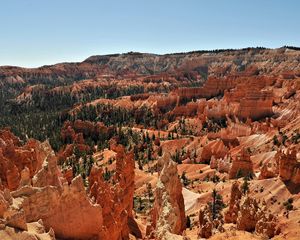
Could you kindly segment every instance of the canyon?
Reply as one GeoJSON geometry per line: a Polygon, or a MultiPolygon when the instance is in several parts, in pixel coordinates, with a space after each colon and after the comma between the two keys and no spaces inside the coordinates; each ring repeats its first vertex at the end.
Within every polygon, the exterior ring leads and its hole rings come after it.
{"type": "Polygon", "coordinates": [[[276,49],[254,48],[230,50],[200,51],[159,55],[133,52],[90,57],[80,63],[65,63],[29,69],[9,66],[0,66],[0,239],[58,240],[71,239],[79,240],[176,239],[299,239],[300,235],[300,51],[289,46],[276,49]]]}

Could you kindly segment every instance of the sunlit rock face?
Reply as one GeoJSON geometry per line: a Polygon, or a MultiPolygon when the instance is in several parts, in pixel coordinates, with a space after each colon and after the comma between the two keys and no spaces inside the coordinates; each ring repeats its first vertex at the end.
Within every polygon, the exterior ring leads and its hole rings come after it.
{"type": "MultiPolygon", "coordinates": [[[[18,167],[23,168],[20,172],[16,165],[9,169],[1,180],[3,184],[2,188],[6,188],[4,192],[0,192],[0,219],[3,224],[4,231],[0,230],[1,234],[10,234],[13,228],[23,229],[23,236],[39,236],[27,233],[29,224],[42,220],[41,225],[50,232],[40,233],[48,236],[44,239],[55,239],[54,236],[64,239],[112,239],[127,239],[131,230],[128,223],[130,218],[134,221],[132,213],[133,205],[134,179],[134,166],[133,153],[126,154],[124,147],[117,145],[112,147],[117,153],[117,158],[116,173],[114,177],[115,184],[112,185],[102,179],[102,171],[93,166],[89,179],[90,187],[89,194],[86,189],[80,175],[68,181],[64,177],[57,163],[57,158],[48,142],[40,143],[41,142],[31,140],[27,145],[17,147],[13,145],[9,145],[12,153],[15,147],[19,152],[19,159],[24,159],[25,164],[18,167]],[[32,156],[21,150],[26,149],[28,145],[32,146],[32,156]],[[34,172],[32,178],[30,175],[30,170],[27,166],[32,167],[32,163],[36,163],[36,167],[30,169],[34,172]],[[91,196],[95,202],[90,198],[91,196]]],[[[2,141],[3,145],[7,146],[7,142],[12,144],[11,138],[2,141]]],[[[1,158],[3,164],[10,160],[1,158]]]]}
{"type": "Polygon", "coordinates": [[[159,165],[161,169],[155,192],[155,200],[153,214],[153,225],[157,239],[167,239],[168,234],[175,234],[180,235],[185,228],[186,224],[184,209],[184,204],[182,192],[182,186],[178,176],[176,163],[171,160],[170,155],[166,153],[159,161],[159,165]]]}
{"type": "Polygon", "coordinates": [[[133,153],[126,154],[123,146],[119,145],[112,145],[110,148],[117,152],[116,159],[116,173],[113,180],[114,184],[110,184],[103,179],[103,174],[102,169],[95,167],[92,168],[89,179],[90,189],[90,193],[98,204],[102,207],[104,220],[100,236],[100,239],[125,239],[128,237],[130,230],[128,223],[129,219],[133,219],[132,211],[133,211],[134,176],[134,166],[133,153]]]}
{"type": "Polygon", "coordinates": [[[286,149],[286,150],[279,153],[276,157],[279,164],[279,174],[280,178],[284,181],[290,181],[295,184],[300,184],[300,163],[297,161],[296,150],[294,150],[286,149]]]}
{"type": "Polygon", "coordinates": [[[241,153],[233,157],[231,166],[229,172],[229,178],[233,178],[245,176],[249,176],[249,175],[253,174],[253,164],[250,158],[250,155],[247,149],[243,148],[241,151],[241,153]]]}
{"type": "Polygon", "coordinates": [[[266,204],[264,201],[261,202],[253,198],[251,198],[250,194],[242,192],[242,186],[237,182],[232,183],[231,193],[229,207],[225,213],[225,221],[228,223],[236,223],[237,229],[250,232],[254,231],[258,234],[271,238],[278,234],[280,230],[278,226],[278,218],[274,215],[269,213],[267,209],[266,204]]]}

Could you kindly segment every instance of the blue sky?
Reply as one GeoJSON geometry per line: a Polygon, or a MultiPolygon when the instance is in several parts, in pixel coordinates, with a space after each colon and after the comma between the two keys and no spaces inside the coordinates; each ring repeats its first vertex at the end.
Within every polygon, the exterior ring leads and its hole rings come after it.
{"type": "Polygon", "coordinates": [[[48,0],[0,0],[0,65],[15,65],[27,67],[33,67],[67,61],[81,61],[91,55],[134,51],[160,53],[178,52],[205,49],[232,48],[239,48],[251,46],[279,47],[283,45],[289,45],[300,46],[300,0],[294,0],[155,0],[48,0]]]}

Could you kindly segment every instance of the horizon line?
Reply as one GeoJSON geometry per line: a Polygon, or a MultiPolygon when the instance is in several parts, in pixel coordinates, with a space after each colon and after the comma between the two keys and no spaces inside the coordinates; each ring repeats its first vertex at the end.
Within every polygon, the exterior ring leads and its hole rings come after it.
{"type": "Polygon", "coordinates": [[[150,52],[134,51],[129,51],[120,53],[120,52],[111,53],[99,54],[91,55],[85,58],[81,61],[65,61],[53,63],[36,66],[30,67],[15,65],[0,65],[0,68],[6,68],[10,67],[13,68],[34,69],[53,66],[61,64],[75,64],[82,63],[88,60],[89,58],[101,56],[114,56],[136,54],[144,54],[160,56],[177,55],[191,54],[198,53],[220,53],[228,51],[241,51],[257,49],[260,50],[274,50],[284,48],[293,50],[300,51],[300,47],[288,45],[284,45],[280,47],[267,47],[259,46],[253,47],[231,48],[217,48],[196,50],[184,51],[173,52],[161,53],[150,52]]]}

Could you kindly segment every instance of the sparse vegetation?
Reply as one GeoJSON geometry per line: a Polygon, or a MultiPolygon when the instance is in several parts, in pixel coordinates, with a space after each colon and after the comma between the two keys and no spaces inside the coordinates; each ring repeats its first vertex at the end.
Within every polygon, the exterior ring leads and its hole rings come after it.
{"type": "Polygon", "coordinates": [[[190,182],[191,181],[187,178],[186,173],[187,172],[183,172],[181,176],[181,179],[184,186],[188,186],[190,182]]]}
{"type": "Polygon", "coordinates": [[[294,206],[293,205],[293,198],[289,198],[288,200],[283,203],[283,204],[287,211],[289,211],[293,210],[294,206]]]}

